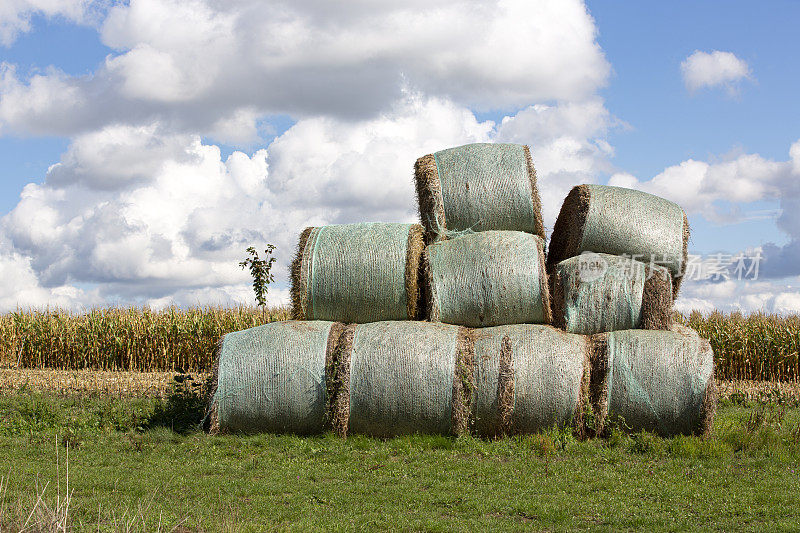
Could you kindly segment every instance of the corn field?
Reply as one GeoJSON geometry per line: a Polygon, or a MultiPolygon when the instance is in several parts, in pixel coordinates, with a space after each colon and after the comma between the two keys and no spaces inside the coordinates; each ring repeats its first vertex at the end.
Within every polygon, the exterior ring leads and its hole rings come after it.
{"type": "MultiPolygon", "coordinates": [[[[97,309],[81,315],[58,310],[15,312],[0,316],[0,367],[108,370],[127,370],[145,372],[208,372],[212,368],[215,345],[223,334],[289,318],[289,310],[285,308],[258,309],[253,307],[223,308],[206,307],[183,310],[175,308],[158,311],[136,308],[97,309]]],[[[717,379],[800,382],[800,316],[750,315],[713,313],[707,316],[695,312],[688,317],[677,315],[677,320],[693,328],[710,341],[715,354],[717,379]]]]}
{"type": "Polygon", "coordinates": [[[131,370],[148,372],[165,371],[200,372],[211,369],[216,342],[226,333],[289,318],[289,310],[284,308],[262,309],[250,307],[224,308],[207,307],[184,310],[169,308],[163,311],[135,308],[96,309],[84,314],[76,314],[58,310],[16,312],[0,316],[0,366],[11,367],[109,370],[131,370]]]}
{"type": "Polygon", "coordinates": [[[679,320],[696,330],[703,337],[709,339],[714,352],[717,379],[735,380],[787,381],[800,382],[800,315],[778,316],[757,313],[745,316],[740,313],[725,314],[717,312],[706,315],[694,311],[688,318],[679,315],[679,320]]]}

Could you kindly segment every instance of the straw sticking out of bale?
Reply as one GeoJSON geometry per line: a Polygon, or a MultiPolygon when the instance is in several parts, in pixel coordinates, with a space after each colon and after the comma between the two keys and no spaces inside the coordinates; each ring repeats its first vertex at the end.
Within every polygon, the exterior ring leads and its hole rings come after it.
{"type": "Polygon", "coordinates": [[[682,261],[683,267],[679,275],[674,278],[673,283],[673,298],[676,299],[683,280],[683,274],[685,273],[688,260],[688,243],[691,231],[687,217],[684,211],[683,218],[683,232],[682,261]]]}
{"type": "Polygon", "coordinates": [[[553,228],[548,247],[547,262],[547,273],[552,273],[556,265],[564,260],[577,255],[584,251],[580,249],[581,240],[590,204],[590,188],[586,185],[579,185],[571,189],[564,201],[553,228]]]}
{"type": "Polygon", "coordinates": [[[525,159],[527,174],[529,180],[531,191],[531,211],[536,215],[534,221],[533,234],[540,236],[543,240],[545,237],[545,231],[543,223],[541,200],[538,188],[536,171],[533,162],[529,146],[523,144],[523,151],[525,159]]]}
{"type": "Polygon", "coordinates": [[[453,403],[452,410],[453,418],[452,422],[453,434],[457,436],[470,434],[473,397],[475,388],[474,351],[474,342],[472,336],[472,331],[464,327],[460,327],[458,333],[457,348],[458,352],[453,385],[453,403]]]}
{"type": "Polygon", "coordinates": [[[421,222],[425,227],[427,243],[466,231],[509,230],[525,231],[544,237],[541,210],[541,203],[536,182],[536,175],[529,148],[525,145],[476,143],[444,150],[419,158],[415,164],[415,182],[421,222]]]}
{"type": "Polygon", "coordinates": [[[308,277],[302,275],[303,263],[305,255],[305,251],[309,237],[314,228],[308,227],[302,231],[298,241],[297,249],[291,265],[291,282],[290,293],[292,305],[292,319],[297,320],[305,320],[306,318],[303,306],[308,289],[307,285],[308,277]]]}
{"type": "Polygon", "coordinates": [[[513,425],[513,418],[515,403],[515,388],[513,354],[510,337],[507,335],[502,338],[499,355],[498,382],[497,393],[498,414],[497,425],[488,433],[497,436],[504,436],[512,433],[513,425]]]}
{"type": "Polygon", "coordinates": [[[579,395],[578,400],[575,407],[572,427],[574,436],[581,439],[588,437],[593,426],[594,415],[590,397],[590,389],[592,369],[591,359],[591,344],[587,338],[584,343],[583,362],[583,372],[581,377],[579,395]],[[592,427],[588,426],[592,423],[592,427]]]}
{"type": "Polygon", "coordinates": [[[419,277],[422,261],[422,255],[425,247],[424,240],[424,231],[421,225],[411,225],[408,236],[405,278],[405,284],[407,308],[407,316],[409,320],[419,319],[422,309],[420,305],[421,301],[421,296],[424,291],[420,290],[419,283],[419,277]]]}
{"type": "MultiPolygon", "coordinates": [[[[641,309],[641,318],[640,329],[665,330],[672,326],[672,308],[674,293],[672,286],[672,279],[668,270],[657,265],[645,265],[646,279],[644,285],[641,309]]],[[[683,278],[677,278],[678,282],[683,278]]]]}
{"type": "Polygon", "coordinates": [[[636,328],[649,329],[669,329],[672,306],[672,289],[670,272],[664,267],[653,264],[646,264],[623,257],[589,252],[564,260],[556,265],[551,277],[551,284],[554,325],[571,333],[592,334],[610,331],[636,328]]]}
{"type": "Polygon", "coordinates": [[[609,366],[607,334],[598,334],[591,337],[588,348],[590,371],[588,394],[589,404],[593,417],[593,423],[585,425],[587,436],[599,436],[605,428],[609,396],[608,392],[609,380],[609,366]]]}
{"type": "MultiPolygon", "coordinates": [[[[713,430],[713,426],[719,399],[719,391],[715,375],[715,371],[712,371],[708,386],[704,394],[700,419],[700,426],[698,433],[705,437],[711,436],[713,430]]],[[[703,347],[703,350],[711,350],[710,344],[706,343],[703,347]]],[[[711,357],[713,358],[713,353],[711,357]]]]}
{"type": "Polygon", "coordinates": [[[442,322],[474,327],[484,327],[518,323],[549,323],[551,318],[547,279],[544,267],[544,243],[538,236],[516,231],[485,231],[439,242],[428,246],[425,251],[427,304],[429,319],[434,322],[442,322]]]}
{"type": "Polygon", "coordinates": [[[625,188],[597,185],[579,185],[571,190],[564,202],[553,230],[548,253],[548,273],[560,262],[586,251],[631,257],[647,263],[654,262],[669,268],[673,279],[673,297],[677,296],[680,280],[686,268],[689,232],[688,222],[682,209],[674,203],[653,195],[625,188]]]}
{"type": "Polygon", "coordinates": [[[219,377],[219,366],[224,339],[226,335],[222,335],[216,343],[214,351],[213,362],[213,366],[210,389],[207,391],[208,401],[208,406],[202,424],[202,430],[212,435],[220,433],[220,429],[216,404],[213,400],[217,390],[219,377]]]}
{"type": "Polygon", "coordinates": [[[425,230],[425,242],[433,242],[441,229],[447,227],[445,217],[442,194],[435,157],[432,153],[418,159],[415,163],[415,186],[417,197],[420,220],[425,230]]]}
{"type": "Polygon", "coordinates": [[[350,361],[352,349],[352,344],[355,328],[354,324],[346,325],[338,323],[332,327],[326,357],[326,368],[328,408],[328,418],[333,432],[342,437],[346,437],[348,428],[350,392],[350,361]]]}

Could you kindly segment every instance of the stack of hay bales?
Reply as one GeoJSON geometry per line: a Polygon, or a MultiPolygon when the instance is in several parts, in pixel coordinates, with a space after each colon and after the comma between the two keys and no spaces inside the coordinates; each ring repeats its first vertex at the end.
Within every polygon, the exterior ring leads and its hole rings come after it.
{"type": "Polygon", "coordinates": [[[653,195],[625,188],[599,185],[580,185],[573,188],[564,201],[552,234],[547,261],[547,269],[552,279],[553,304],[555,309],[555,323],[571,331],[588,334],[627,328],[668,329],[672,301],[676,298],[686,266],[689,228],[685,213],[677,204],[653,195]],[[599,309],[599,314],[590,313],[592,308],[599,309]]]}
{"type": "Polygon", "coordinates": [[[541,208],[529,147],[510,144],[472,144],[421,157],[414,166],[421,225],[370,223],[308,228],[302,232],[292,270],[292,320],[227,334],[219,345],[213,397],[205,423],[210,431],[266,431],[308,434],[331,430],[342,436],[355,432],[383,437],[416,432],[489,437],[571,427],[577,436],[601,434],[608,421],[631,430],[645,429],[665,434],[708,432],[714,410],[713,356],[708,345],[691,330],[670,328],[669,315],[685,261],[688,230],[682,210],[668,201],[631,190],[585,185],[573,190],[561,210],[546,258],[541,208]],[[627,256],[646,254],[681,260],[677,268],[633,261],[627,256]]]}
{"type": "Polygon", "coordinates": [[[630,189],[599,185],[581,185],[573,188],[563,203],[551,237],[546,267],[550,277],[554,324],[570,332],[591,335],[592,357],[591,400],[596,417],[595,425],[600,431],[608,421],[633,430],[649,430],[664,435],[687,433],[705,434],[710,431],[716,404],[716,386],[713,373],[713,355],[709,343],[691,329],[671,324],[672,309],[686,265],[689,230],[686,215],[678,205],[659,197],[630,189]]]}

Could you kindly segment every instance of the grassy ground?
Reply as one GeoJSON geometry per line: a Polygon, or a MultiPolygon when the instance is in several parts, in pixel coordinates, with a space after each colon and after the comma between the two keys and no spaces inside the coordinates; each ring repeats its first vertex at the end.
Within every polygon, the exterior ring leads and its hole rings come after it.
{"type": "Polygon", "coordinates": [[[32,392],[24,389],[0,394],[0,530],[55,530],[54,524],[65,523],[72,530],[156,531],[215,531],[399,529],[404,530],[634,530],[718,529],[723,530],[797,530],[800,526],[800,408],[753,402],[738,396],[722,402],[712,439],[688,437],[661,439],[649,434],[626,435],[617,431],[610,439],[579,442],[562,432],[493,441],[420,436],[381,440],[355,436],[343,441],[331,435],[309,438],[269,435],[208,437],[194,429],[203,404],[186,381],[165,398],[138,398],[32,392]]]}

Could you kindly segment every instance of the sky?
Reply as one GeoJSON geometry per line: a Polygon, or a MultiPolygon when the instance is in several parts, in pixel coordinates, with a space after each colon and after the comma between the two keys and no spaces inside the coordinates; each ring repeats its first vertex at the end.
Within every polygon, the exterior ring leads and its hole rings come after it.
{"type": "Polygon", "coordinates": [[[424,1],[214,0],[6,0],[0,9],[0,312],[55,306],[80,311],[103,306],[235,305],[254,302],[248,273],[238,266],[248,246],[276,245],[275,281],[267,297],[272,304],[288,303],[288,269],[299,233],[305,226],[362,221],[416,221],[412,163],[426,153],[471,142],[509,142],[529,144],[537,171],[546,227],[551,229],[563,199],[574,184],[599,183],[635,188],[675,201],[686,211],[692,228],[690,271],[675,306],[680,310],[800,313],[800,105],[799,41],[795,38],[800,3],[786,0],[757,5],[742,1],[609,2],[568,0],[424,1]]]}

